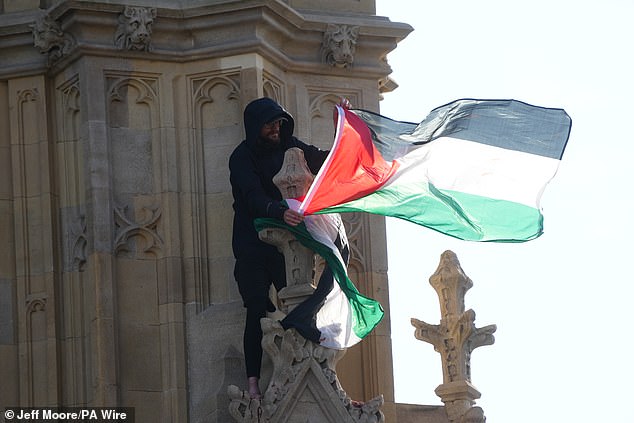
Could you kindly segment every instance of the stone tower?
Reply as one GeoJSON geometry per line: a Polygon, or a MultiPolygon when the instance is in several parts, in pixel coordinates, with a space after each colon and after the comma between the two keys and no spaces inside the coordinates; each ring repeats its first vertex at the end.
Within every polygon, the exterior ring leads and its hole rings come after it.
{"type": "MultiPolygon", "coordinates": [[[[385,56],[412,28],[375,15],[374,0],[200,0],[180,1],[0,0],[0,381],[1,406],[135,406],[137,422],[229,422],[227,386],[244,384],[241,346],[243,311],[232,274],[231,231],[232,211],[227,162],[230,152],[243,138],[242,111],[248,102],[265,94],[283,104],[295,116],[297,137],[327,149],[332,138],[332,107],[343,95],[359,108],[378,110],[381,93],[395,88],[385,56]]],[[[381,301],[387,312],[383,323],[339,362],[338,376],[350,396],[363,401],[383,394],[386,422],[398,421],[393,389],[384,219],[375,216],[351,214],[345,217],[352,248],[350,273],[361,291],[381,301]]]]}

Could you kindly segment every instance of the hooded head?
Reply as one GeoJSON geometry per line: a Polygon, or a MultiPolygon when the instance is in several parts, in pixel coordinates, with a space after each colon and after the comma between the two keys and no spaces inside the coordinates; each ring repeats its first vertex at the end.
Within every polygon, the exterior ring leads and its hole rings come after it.
{"type": "Polygon", "coordinates": [[[248,104],[244,111],[244,123],[247,143],[251,146],[257,145],[259,141],[262,128],[265,124],[274,122],[277,120],[282,119],[279,130],[281,144],[285,144],[289,140],[293,133],[294,129],[294,120],[291,114],[276,102],[269,98],[264,97],[255,100],[248,104]]]}

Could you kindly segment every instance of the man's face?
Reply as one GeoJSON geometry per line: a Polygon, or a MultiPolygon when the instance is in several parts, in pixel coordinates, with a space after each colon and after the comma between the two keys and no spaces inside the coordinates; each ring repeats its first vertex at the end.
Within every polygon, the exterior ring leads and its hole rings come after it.
{"type": "Polygon", "coordinates": [[[279,144],[281,139],[280,136],[280,127],[284,119],[277,119],[277,120],[264,124],[260,132],[260,138],[266,142],[270,144],[275,145],[279,144]]]}

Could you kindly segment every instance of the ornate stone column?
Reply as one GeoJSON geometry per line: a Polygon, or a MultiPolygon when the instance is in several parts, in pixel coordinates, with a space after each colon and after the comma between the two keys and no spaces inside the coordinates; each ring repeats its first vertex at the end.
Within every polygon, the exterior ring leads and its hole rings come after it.
{"type": "MultiPolygon", "coordinates": [[[[261,400],[250,400],[247,392],[232,385],[227,389],[230,399],[229,410],[235,421],[243,423],[306,421],[321,423],[384,423],[384,417],[380,409],[384,401],[381,395],[365,403],[356,403],[344,392],[336,374],[336,364],[346,351],[326,348],[305,339],[294,329],[284,330],[279,322],[265,317],[261,321],[263,334],[262,346],[273,362],[273,373],[261,400]]],[[[283,229],[272,228],[261,231],[259,235],[262,240],[276,246],[284,254],[286,265],[287,286],[279,292],[280,307],[285,314],[313,293],[314,253],[299,243],[291,233],[283,229]]],[[[292,148],[287,151],[281,170],[273,180],[284,198],[295,198],[306,194],[313,178],[300,149],[292,148]]]]}
{"type": "Polygon", "coordinates": [[[439,385],[435,392],[443,401],[450,423],[477,423],[486,421],[481,407],[474,407],[475,402],[482,394],[471,384],[470,363],[471,352],[476,348],[485,345],[493,345],[496,325],[490,325],[480,328],[475,327],[475,313],[472,309],[465,311],[464,295],[473,285],[471,279],[465,275],[455,253],[446,250],[442,255],[438,268],[430,278],[430,283],[437,293],[440,301],[441,313],[440,325],[434,325],[412,318],[411,323],[416,328],[415,335],[417,339],[430,343],[441,356],[443,368],[443,384],[439,385]]]}
{"type": "MultiPolygon", "coordinates": [[[[315,289],[312,285],[314,273],[314,259],[315,255],[312,251],[305,247],[289,232],[282,229],[271,228],[260,231],[259,236],[261,240],[275,246],[285,256],[287,286],[277,294],[280,301],[280,308],[284,313],[288,313],[296,306],[310,296],[315,289]]],[[[284,161],[280,172],[274,177],[273,181],[285,199],[296,198],[306,194],[314,178],[307,165],[302,150],[298,148],[291,148],[286,152],[284,161]]]]}

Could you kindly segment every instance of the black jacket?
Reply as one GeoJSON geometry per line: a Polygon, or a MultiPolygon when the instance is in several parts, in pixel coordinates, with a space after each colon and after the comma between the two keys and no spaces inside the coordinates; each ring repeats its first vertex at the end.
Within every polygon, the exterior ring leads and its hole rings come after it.
{"type": "Polygon", "coordinates": [[[281,219],[286,208],[281,202],[282,196],[272,181],[273,176],[278,173],[281,168],[286,150],[293,147],[302,149],[311,172],[316,174],[326,158],[328,152],[302,142],[293,136],[294,124],[293,117],[271,98],[261,98],[250,103],[244,110],[244,122],[246,139],[239,144],[230,156],[229,165],[233,199],[234,218],[233,225],[233,252],[237,259],[249,257],[269,245],[259,240],[253,222],[256,217],[271,217],[281,219]],[[280,143],[276,146],[264,145],[260,140],[260,132],[263,124],[282,117],[286,119],[280,129],[280,143]]]}

